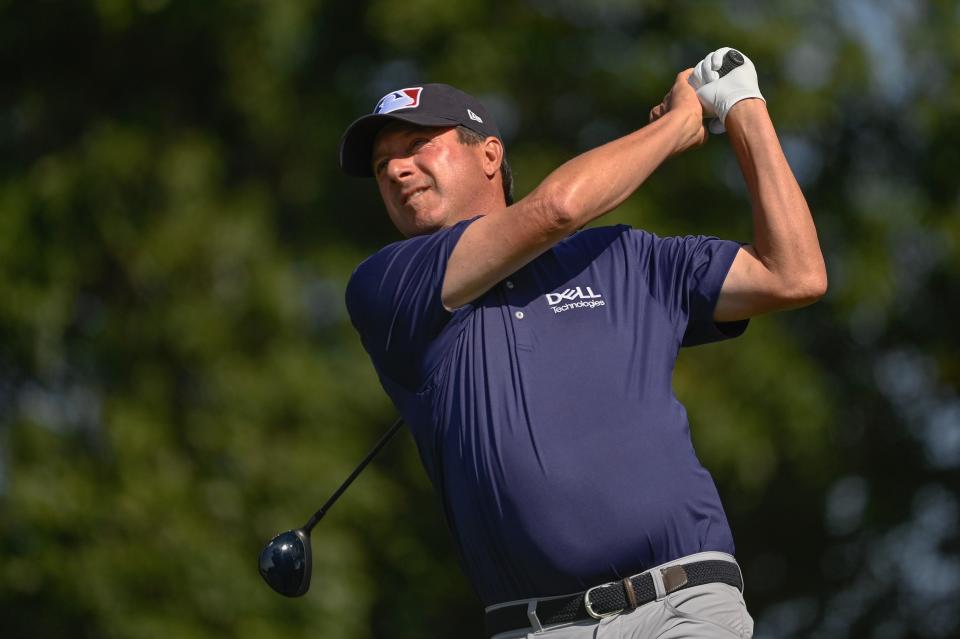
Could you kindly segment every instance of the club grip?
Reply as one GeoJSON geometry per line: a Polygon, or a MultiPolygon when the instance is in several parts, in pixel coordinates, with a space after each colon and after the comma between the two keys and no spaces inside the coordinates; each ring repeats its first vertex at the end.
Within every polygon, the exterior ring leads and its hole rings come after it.
{"type": "Polygon", "coordinates": [[[744,58],[739,52],[731,48],[724,56],[722,64],[718,72],[721,78],[744,63],[744,58]]]}

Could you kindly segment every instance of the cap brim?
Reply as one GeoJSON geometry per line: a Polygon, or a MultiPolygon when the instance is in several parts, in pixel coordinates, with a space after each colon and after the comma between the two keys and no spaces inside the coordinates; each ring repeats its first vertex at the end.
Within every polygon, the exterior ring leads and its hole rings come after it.
{"type": "Polygon", "coordinates": [[[439,116],[412,112],[406,113],[401,112],[386,114],[370,114],[356,120],[346,130],[340,142],[339,159],[341,169],[349,175],[359,177],[373,177],[371,162],[373,147],[376,136],[387,124],[396,121],[403,121],[425,126],[448,127],[456,126],[460,122],[439,116]]]}

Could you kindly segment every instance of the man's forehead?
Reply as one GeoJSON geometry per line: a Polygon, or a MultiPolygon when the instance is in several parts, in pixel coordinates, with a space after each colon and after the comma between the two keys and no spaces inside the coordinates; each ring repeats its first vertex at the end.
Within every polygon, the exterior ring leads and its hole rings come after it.
{"type": "Polygon", "coordinates": [[[408,135],[419,133],[425,133],[431,136],[440,134],[453,127],[448,127],[426,126],[398,120],[390,123],[382,128],[377,134],[374,140],[373,150],[375,155],[381,147],[392,139],[402,138],[408,135]]]}

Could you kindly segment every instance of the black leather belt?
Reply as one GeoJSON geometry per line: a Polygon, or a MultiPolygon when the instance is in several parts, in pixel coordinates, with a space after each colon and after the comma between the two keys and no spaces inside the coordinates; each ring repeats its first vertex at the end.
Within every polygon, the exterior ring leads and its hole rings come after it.
{"type": "MultiPolygon", "coordinates": [[[[545,626],[591,619],[598,619],[622,612],[627,612],[657,599],[653,576],[649,571],[619,581],[599,585],[577,594],[556,598],[526,601],[493,609],[485,613],[485,623],[487,634],[491,637],[499,633],[518,630],[539,631],[545,626]]],[[[658,569],[662,576],[666,595],[690,587],[711,583],[724,583],[742,590],[743,584],[739,567],[733,562],[722,560],[705,560],[658,569]]]]}

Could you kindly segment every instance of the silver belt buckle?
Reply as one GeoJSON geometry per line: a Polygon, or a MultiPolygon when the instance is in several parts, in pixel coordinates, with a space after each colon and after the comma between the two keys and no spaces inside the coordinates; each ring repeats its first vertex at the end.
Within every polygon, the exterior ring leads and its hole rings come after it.
{"type": "Polygon", "coordinates": [[[589,588],[584,594],[584,603],[587,613],[593,618],[598,620],[618,614],[624,610],[623,608],[613,611],[605,613],[598,613],[593,610],[591,601],[590,600],[590,593],[596,589],[618,584],[620,582],[610,582],[589,588]]]}

